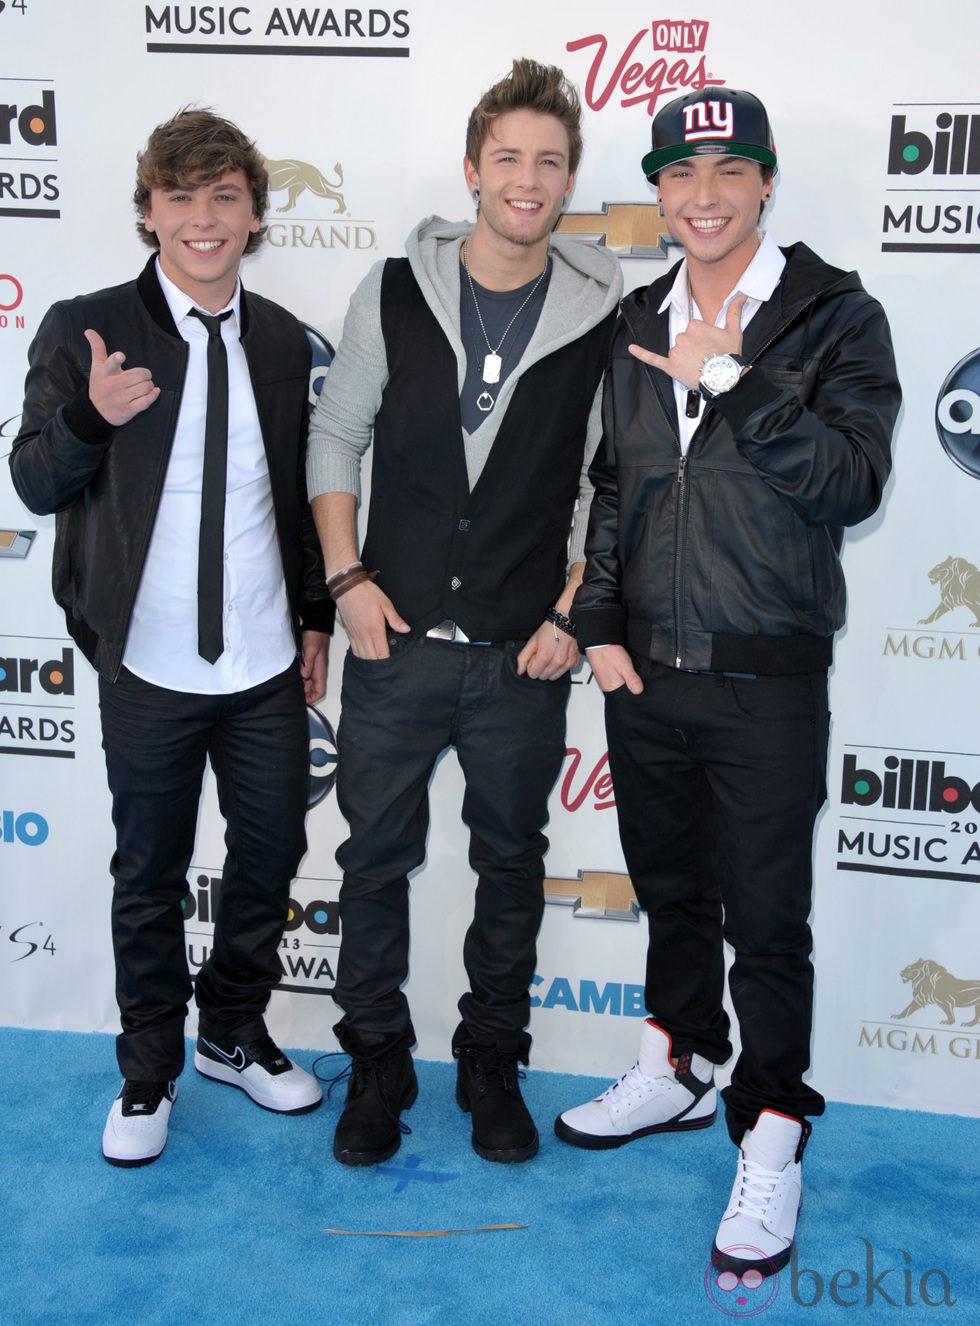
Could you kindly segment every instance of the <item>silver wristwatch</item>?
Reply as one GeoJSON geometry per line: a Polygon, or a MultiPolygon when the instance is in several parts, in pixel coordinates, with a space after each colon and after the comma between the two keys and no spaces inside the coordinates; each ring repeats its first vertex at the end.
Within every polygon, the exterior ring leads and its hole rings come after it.
{"type": "Polygon", "coordinates": [[[700,371],[699,386],[701,394],[705,399],[710,400],[732,389],[740,379],[746,361],[740,356],[726,353],[706,356],[700,371]]]}

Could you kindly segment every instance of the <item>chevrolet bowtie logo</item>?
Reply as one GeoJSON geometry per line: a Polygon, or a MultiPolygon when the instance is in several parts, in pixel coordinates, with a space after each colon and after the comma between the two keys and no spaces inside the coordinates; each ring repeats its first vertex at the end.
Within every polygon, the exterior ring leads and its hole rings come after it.
{"type": "Polygon", "coordinates": [[[561,216],[556,228],[558,232],[579,237],[585,240],[602,243],[620,257],[647,258],[666,258],[668,245],[673,243],[657,205],[650,203],[604,203],[600,213],[567,213],[561,216]]]}
{"type": "Polygon", "coordinates": [[[608,872],[580,871],[577,879],[546,877],[544,881],[545,899],[547,903],[570,906],[575,916],[632,921],[638,921],[640,909],[628,874],[608,872]]]}

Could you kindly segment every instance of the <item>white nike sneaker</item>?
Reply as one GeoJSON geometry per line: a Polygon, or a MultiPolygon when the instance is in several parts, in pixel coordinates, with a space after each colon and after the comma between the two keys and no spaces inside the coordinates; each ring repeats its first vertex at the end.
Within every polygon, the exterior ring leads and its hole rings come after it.
{"type": "Polygon", "coordinates": [[[254,1041],[237,1041],[232,1044],[220,1045],[202,1036],[198,1037],[194,1060],[195,1068],[205,1077],[241,1088],[259,1105],[271,1111],[288,1114],[302,1114],[316,1109],[322,1101],[322,1090],[317,1080],[287,1058],[267,1033],[254,1041]]]}
{"type": "Polygon", "coordinates": [[[697,1054],[684,1054],[675,1066],[671,1062],[671,1037],[660,1027],[648,1018],[642,1026],[639,1059],[626,1074],[596,1099],[562,1113],[555,1121],[555,1133],[562,1141],[586,1149],[611,1149],[648,1135],[665,1132],[693,1130],[710,1126],[716,1118],[716,1096],[713,1080],[713,1064],[697,1054]]]}
{"type": "Polygon", "coordinates": [[[764,1276],[773,1275],[790,1261],[797,1218],[802,1200],[802,1167],[797,1157],[802,1131],[800,1120],[769,1110],[762,1110],[752,1130],[746,1132],[739,1151],[738,1167],[730,1201],[718,1229],[712,1249],[712,1265],[720,1271],[731,1271],[739,1275],[748,1270],[756,1270],[764,1276]]]}
{"type": "Polygon", "coordinates": [[[166,1146],[171,1108],[177,1094],[177,1081],[159,1082],[140,1082],[126,1079],[113,1103],[105,1125],[102,1142],[103,1156],[110,1164],[121,1167],[137,1167],[154,1162],[166,1146]]]}

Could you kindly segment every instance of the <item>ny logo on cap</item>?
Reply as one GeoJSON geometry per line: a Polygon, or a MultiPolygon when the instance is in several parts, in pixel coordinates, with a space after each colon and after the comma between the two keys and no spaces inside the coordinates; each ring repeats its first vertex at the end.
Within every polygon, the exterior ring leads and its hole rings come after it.
{"type": "Polygon", "coordinates": [[[732,103],[711,100],[693,103],[682,108],[685,127],[684,142],[694,142],[702,140],[732,139],[734,131],[734,108],[732,103]]]}

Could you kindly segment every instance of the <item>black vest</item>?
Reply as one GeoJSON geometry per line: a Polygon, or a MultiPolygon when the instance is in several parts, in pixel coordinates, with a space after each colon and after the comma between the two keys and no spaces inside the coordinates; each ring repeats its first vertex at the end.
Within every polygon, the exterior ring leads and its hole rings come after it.
{"type": "Polygon", "coordinates": [[[374,426],[370,511],[362,558],[403,617],[420,633],[449,617],[473,640],[523,639],[537,629],[565,583],[568,535],[579,482],[590,409],[605,366],[615,310],[583,336],[540,360],[520,377],[476,486],[469,492],[460,415],[456,356],[420,290],[406,258],[386,261],[381,288],[381,320],[390,374],[374,426]]]}

